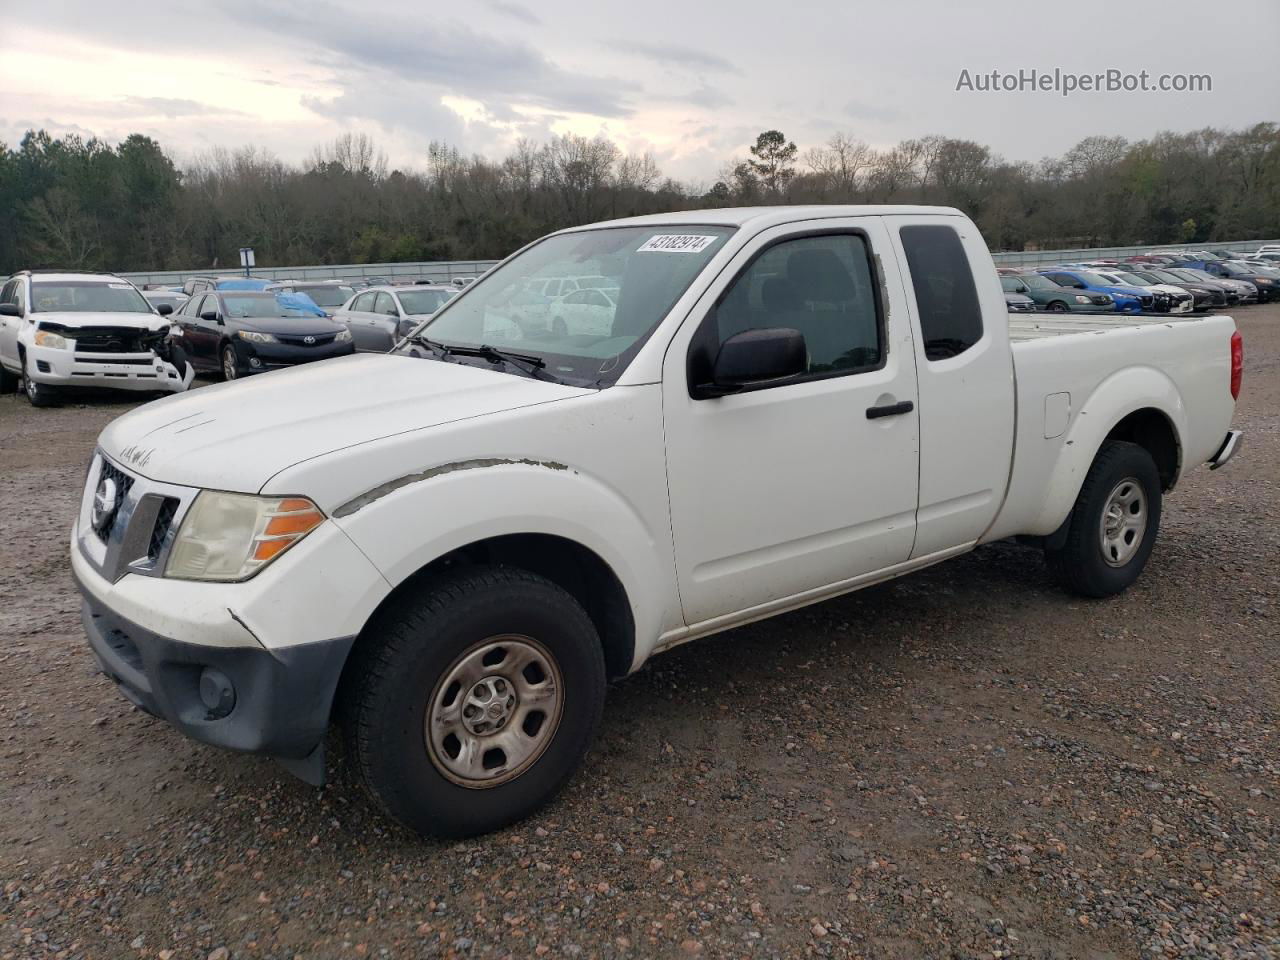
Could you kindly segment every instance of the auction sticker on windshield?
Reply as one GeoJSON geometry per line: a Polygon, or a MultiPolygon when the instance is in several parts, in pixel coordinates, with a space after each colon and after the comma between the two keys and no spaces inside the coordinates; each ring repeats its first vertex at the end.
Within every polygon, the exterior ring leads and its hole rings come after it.
{"type": "Polygon", "coordinates": [[[709,245],[719,238],[715,236],[697,235],[661,235],[650,238],[636,252],[656,252],[699,253],[706,249],[709,245]]]}

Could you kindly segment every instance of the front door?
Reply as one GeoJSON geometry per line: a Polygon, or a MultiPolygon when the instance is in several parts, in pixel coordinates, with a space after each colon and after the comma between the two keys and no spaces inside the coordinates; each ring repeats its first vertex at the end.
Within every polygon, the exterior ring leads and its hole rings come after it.
{"type": "Polygon", "coordinates": [[[907,561],[912,551],[917,503],[919,434],[915,361],[902,285],[883,283],[877,262],[893,250],[881,218],[823,219],[769,230],[752,241],[709,289],[675,337],[664,361],[663,386],[669,486],[679,584],[687,624],[693,625],[786,604],[788,599],[838,590],[842,584],[907,561]],[[734,333],[764,327],[792,327],[805,335],[809,372],[795,379],[717,398],[694,399],[690,382],[706,378],[721,343],[734,333]]]}

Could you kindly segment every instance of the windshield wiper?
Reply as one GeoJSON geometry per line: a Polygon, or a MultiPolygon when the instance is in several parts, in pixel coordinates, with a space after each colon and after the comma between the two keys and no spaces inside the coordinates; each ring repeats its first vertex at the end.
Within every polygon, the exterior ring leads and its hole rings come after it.
{"type": "Polygon", "coordinates": [[[422,335],[409,338],[439,353],[442,360],[453,356],[479,357],[495,364],[506,363],[521,369],[531,377],[537,379],[547,379],[555,382],[559,382],[556,378],[544,372],[546,362],[540,357],[532,355],[503,350],[489,345],[471,346],[446,344],[431,340],[422,335]]]}

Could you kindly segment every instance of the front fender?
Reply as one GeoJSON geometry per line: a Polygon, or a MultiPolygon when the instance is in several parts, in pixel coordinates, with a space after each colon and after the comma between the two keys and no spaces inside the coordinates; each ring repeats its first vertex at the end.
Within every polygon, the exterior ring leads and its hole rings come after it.
{"type": "Polygon", "coordinates": [[[667,609],[677,598],[673,566],[660,563],[665,547],[621,494],[600,479],[563,463],[517,458],[487,457],[446,463],[393,480],[335,509],[332,517],[394,587],[433,561],[457,549],[489,538],[517,534],[547,534],[570,540],[596,553],[612,570],[626,591],[635,625],[635,663],[642,662],[665,627],[680,611],[667,609]]]}
{"type": "Polygon", "coordinates": [[[1072,509],[1088,471],[1107,436],[1126,416],[1144,409],[1153,409],[1164,415],[1172,426],[1180,453],[1179,474],[1183,465],[1182,455],[1183,437],[1187,436],[1187,412],[1183,397],[1172,379],[1159,369],[1147,365],[1125,368],[1102,381],[1077,408],[1049,475],[1050,480],[1041,510],[1027,533],[1047,536],[1059,527],[1072,509]]]}

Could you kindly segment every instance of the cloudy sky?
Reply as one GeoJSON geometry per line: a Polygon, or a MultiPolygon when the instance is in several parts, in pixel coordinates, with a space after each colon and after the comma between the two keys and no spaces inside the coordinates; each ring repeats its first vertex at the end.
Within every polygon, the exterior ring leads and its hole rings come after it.
{"type": "Polygon", "coordinates": [[[288,160],[301,160],[318,144],[348,130],[372,134],[395,166],[421,167],[430,140],[445,139],[465,151],[500,157],[518,136],[542,139],[553,133],[605,134],[631,152],[651,151],[669,176],[705,183],[764,128],[779,128],[805,148],[840,130],[879,146],[931,133],[979,140],[1012,160],[1038,160],[1095,133],[1142,138],[1162,129],[1242,126],[1280,118],[1280,1],[1246,0],[1140,3],[881,0],[792,0],[786,4],[715,0],[653,0],[625,3],[578,0],[453,0],[447,3],[406,0],[95,0],[5,0],[5,40],[0,62],[0,139],[12,145],[31,127],[119,139],[136,130],[157,137],[181,162],[213,146],[259,145],[288,160]],[[1085,93],[956,91],[961,74],[1057,69],[1085,75],[1107,70],[1210,74],[1212,93],[1085,93]]]}

